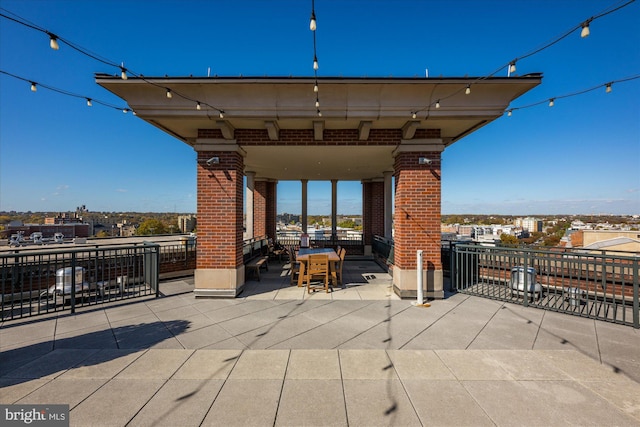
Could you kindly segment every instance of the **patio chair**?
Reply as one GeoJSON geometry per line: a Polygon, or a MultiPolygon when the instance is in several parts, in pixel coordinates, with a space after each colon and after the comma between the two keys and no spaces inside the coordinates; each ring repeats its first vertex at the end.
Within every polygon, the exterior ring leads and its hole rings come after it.
{"type": "Polygon", "coordinates": [[[296,246],[292,245],[285,247],[289,257],[290,271],[290,285],[292,285],[298,281],[298,277],[300,270],[300,263],[296,259],[296,246]]]}
{"type": "Polygon", "coordinates": [[[327,254],[310,254],[306,266],[303,281],[307,288],[307,292],[310,293],[318,289],[324,289],[328,294],[329,290],[330,271],[329,266],[329,258],[327,254]]]}
{"type": "Polygon", "coordinates": [[[338,264],[336,272],[337,274],[337,284],[343,287],[344,287],[343,276],[343,266],[346,254],[346,249],[344,248],[338,248],[338,255],[340,259],[339,263],[338,264]]]}

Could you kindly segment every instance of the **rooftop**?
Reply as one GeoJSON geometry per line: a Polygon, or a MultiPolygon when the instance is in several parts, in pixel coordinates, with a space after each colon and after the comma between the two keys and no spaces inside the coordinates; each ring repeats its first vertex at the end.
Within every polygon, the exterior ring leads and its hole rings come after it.
{"type": "Polygon", "coordinates": [[[431,307],[413,307],[408,300],[400,300],[390,291],[391,278],[373,262],[352,260],[345,264],[347,288],[307,295],[302,288],[289,286],[289,279],[274,260],[260,282],[252,281],[237,299],[194,299],[192,277],[161,282],[162,298],[141,298],[123,303],[79,308],[75,315],[64,313],[22,321],[7,321],[0,327],[0,371],[1,403],[69,404],[71,425],[311,425],[640,425],[640,331],[629,327],[460,294],[431,302],[431,307]]]}

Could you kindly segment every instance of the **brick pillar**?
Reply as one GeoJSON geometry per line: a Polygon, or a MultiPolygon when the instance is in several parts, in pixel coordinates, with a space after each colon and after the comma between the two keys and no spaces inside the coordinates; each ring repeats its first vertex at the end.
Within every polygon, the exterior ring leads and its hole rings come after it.
{"type": "Polygon", "coordinates": [[[267,184],[266,210],[265,223],[265,232],[268,237],[272,238],[275,243],[276,239],[276,230],[277,208],[277,181],[268,181],[267,184]]]}
{"type": "Polygon", "coordinates": [[[363,181],[363,237],[365,246],[364,251],[364,255],[371,255],[371,248],[374,235],[384,236],[384,183],[381,181],[363,181]]]}
{"type": "Polygon", "coordinates": [[[395,160],[395,177],[394,264],[393,279],[395,292],[402,297],[416,297],[417,272],[416,250],[423,250],[423,280],[425,297],[443,298],[442,272],[440,246],[441,236],[441,151],[417,151],[415,147],[406,151],[398,150],[395,160]],[[418,164],[421,157],[429,159],[431,164],[418,164]]]}
{"type": "Polygon", "coordinates": [[[244,269],[242,256],[243,234],[243,158],[235,146],[229,145],[222,148],[214,144],[199,142],[195,148],[198,152],[197,169],[197,213],[198,223],[197,262],[195,274],[195,286],[194,293],[196,297],[234,297],[241,291],[244,284],[244,269]],[[208,165],[206,160],[216,156],[220,162],[208,165]]]}
{"type": "Polygon", "coordinates": [[[256,238],[265,236],[267,234],[266,225],[267,206],[268,194],[268,182],[264,181],[256,181],[255,184],[253,209],[254,207],[254,227],[253,234],[256,238]]]}

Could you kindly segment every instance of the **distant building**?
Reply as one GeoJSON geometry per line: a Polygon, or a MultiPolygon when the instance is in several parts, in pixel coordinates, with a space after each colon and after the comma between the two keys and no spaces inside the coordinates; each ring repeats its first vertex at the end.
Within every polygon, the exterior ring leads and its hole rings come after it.
{"type": "Polygon", "coordinates": [[[197,225],[196,216],[192,214],[190,215],[182,215],[178,216],[178,224],[179,228],[182,233],[189,233],[195,230],[197,225]]]}
{"type": "Polygon", "coordinates": [[[530,232],[542,232],[543,228],[543,221],[533,217],[528,217],[524,218],[519,218],[515,220],[515,225],[527,230],[530,232]]]}
{"type": "Polygon", "coordinates": [[[568,246],[576,248],[581,248],[600,251],[622,251],[640,253],[640,231],[621,231],[599,230],[580,230],[569,234],[569,242],[568,246]]]}

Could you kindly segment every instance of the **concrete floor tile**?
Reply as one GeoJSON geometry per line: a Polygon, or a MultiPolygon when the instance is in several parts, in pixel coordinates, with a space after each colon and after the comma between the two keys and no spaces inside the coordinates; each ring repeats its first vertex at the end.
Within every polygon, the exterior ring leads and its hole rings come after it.
{"type": "Polygon", "coordinates": [[[234,380],[247,379],[277,379],[282,380],[284,377],[289,357],[289,350],[245,350],[240,357],[230,375],[229,378],[234,380]]]}
{"type": "Polygon", "coordinates": [[[195,350],[192,354],[178,370],[171,379],[196,380],[208,380],[213,379],[222,380],[226,379],[240,357],[242,352],[238,350],[195,350]]]}
{"type": "Polygon", "coordinates": [[[304,334],[320,325],[319,323],[302,316],[293,316],[248,332],[235,337],[243,342],[249,349],[266,349],[297,336],[304,334]]]}
{"type": "Polygon", "coordinates": [[[198,380],[172,379],[167,381],[131,421],[130,425],[141,426],[165,426],[169,427],[182,426],[197,426],[202,422],[225,381],[219,380],[198,380]]]}
{"type": "Polygon", "coordinates": [[[607,379],[611,381],[626,381],[629,379],[620,372],[618,372],[610,366],[601,364],[589,356],[573,350],[537,350],[537,353],[545,357],[548,362],[556,368],[564,372],[573,379],[584,381],[595,381],[607,379]]]}
{"type": "Polygon", "coordinates": [[[120,349],[104,349],[94,353],[62,374],[59,378],[68,379],[110,379],[119,373],[145,353],[146,349],[137,351],[120,349]]]}
{"type": "Polygon", "coordinates": [[[544,380],[570,380],[571,378],[564,372],[551,364],[548,359],[536,351],[526,350],[484,350],[484,354],[492,358],[513,378],[517,380],[543,381],[544,380]]]}
{"type": "Polygon", "coordinates": [[[86,359],[99,350],[71,349],[54,350],[6,374],[5,377],[10,378],[52,379],[58,377],[69,369],[86,359]]]}
{"type": "Polygon", "coordinates": [[[339,356],[337,350],[317,350],[297,349],[291,351],[285,379],[290,380],[341,380],[341,374],[339,356]]]}
{"type": "Polygon", "coordinates": [[[605,381],[584,381],[579,383],[608,401],[611,405],[615,406],[628,415],[633,417],[638,420],[640,426],[640,384],[631,380],[622,382],[618,381],[613,382],[604,380],[605,381]]]}
{"type": "Polygon", "coordinates": [[[450,426],[455,427],[468,426],[472,427],[481,426],[495,426],[492,421],[463,386],[456,380],[439,380],[411,379],[402,381],[402,382],[415,409],[423,425],[428,426],[450,426]]]}
{"type": "Polygon", "coordinates": [[[201,426],[235,426],[239,427],[256,426],[273,426],[275,419],[283,383],[282,379],[263,380],[257,379],[241,380],[229,379],[224,384],[201,426]]]}
{"type": "Polygon", "coordinates": [[[294,380],[285,380],[275,422],[275,426],[348,426],[347,421],[342,384],[339,379],[329,380],[309,380],[298,379],[294,380]]]}
{"type": "Polygon", "coordinates": [[[16,348],[5,349],[0,352],[0,377],[4,376],[17,369],[45,355],[54,350],[54,344],[52,340],[50,341],[31,343],[22,347],[18,343],[16,348]]]}
{"type": "Polygon", "coordinates": [[[223,341],[233,336],[219,325],[211,325],[190,331],[188,329],[181,333],[176,335],[176,339],[186,348],[191,349],[196,349],[206,347],[217,342],[223,341]]]}
{"type": "Polygon", "coordinates": [[[64,378],[60,377],[49,382],[15,403],[22,404],[68,404],[70,409],[73,408],[105,384],[109,380],[105,379],[92,379],[64,378]]]}
{"type": "Polygon", "coordinates": [[[65,316],[61,316],[58,318],[55,330],[56,336],[78,331],[85,333],[84,329],[89,329],[89,333],[98,330],[110,329],[109,321],[104,310],[95,310],[90,315],[76,314],[72,314],[65,316]]]}
{"type": "Polygon", "coordinates": [[[349,425],[358,426],[418,426],[422,425],[416,412],[400,381],[396,379],[386,380],[344,380],[343,385],[349,425]]]}
{"type": "Polygon", "coordinates": [[[53,339],[56,327],[56,319],[50,319],[42,321],[14,322],[5,322],[0,329],[0,350],[4,351],[8,348],[13,348],[18,344],[32,342],[41,342],[53,339]]]}
{"type": "Polygon", "coordinates": [[[185,362],[192,354],[194,350],[175,350],[171,349],[165,350],[161,350],[149,349],[137,358],[123,370],[117,374],[116,379],[170,379],[174,374],[185,362]]]}
{"type": "Polygon", "coordinates": [[[637,425],[637,420],[625,414],[588,389],[573,381],[464,381],[464,386],[493,421],[498,425],[591,425],[595,426],[614,425],[637,425]]]}
{"type": "Polygon", "coordinates": [[[450,369],[457,379],[461,381],[486,380],[513,380],[514,378],[492,357],[482,350],[436,350],[435,352],[445,365],[450,369]]]}
{"type": "Polygon", "coordinates": [[[401,380],[455,380],[455,377],[449,369],[432,350],[387,350],[387,353],[391,360],[398,375],[401,380]]]}
{"type": "Polygon", "coordinates": [[[70,411],[71,426],[125,426],[164,384],[167,380],[155,379],[112,379],[70,411]]]}
{"type": "Polygon", "coordinates": [[[43,386],[51,380],[44,379],[29,379],[31,380],[23,379],[0,378],[0,404],[13,404],[43,386]]]}
{"type": "Polygon", "coordinates": [[[392,363],[385,350],[339,350],[340,362],[342,376],[345,380],[349,379],[368,380],[378,380],[397,379],[398,377],[392,363]]]}

